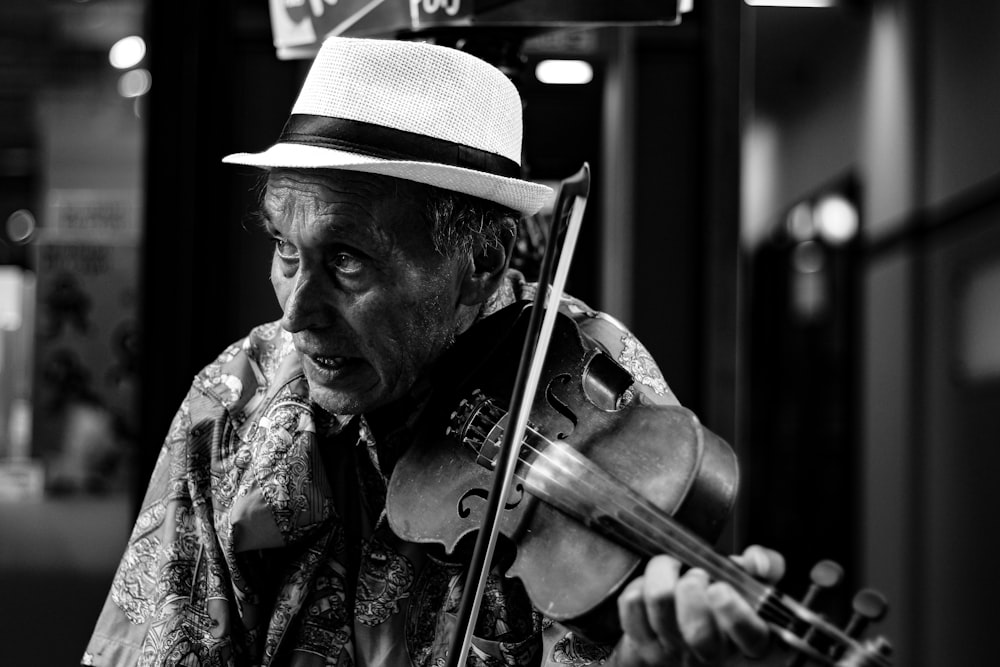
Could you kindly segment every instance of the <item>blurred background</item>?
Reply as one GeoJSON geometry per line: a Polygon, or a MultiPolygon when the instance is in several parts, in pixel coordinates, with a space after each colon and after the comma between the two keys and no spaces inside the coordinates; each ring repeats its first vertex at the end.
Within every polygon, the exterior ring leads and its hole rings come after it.
{"type": "MultiPolygon", "coordinates": [[[[653,353],[678,397],[736,448],[742,463],[742,491],[723,549],[759,542],[781,549],[790,561],[785,591],[801,597],[814,562],[830,557],[844,566],[844,582],[818,608],[840,623],[848,618],[854,590],[874,586],[889,599],[890,613],[877,629],[894,643],[897,666],[990,664],[996,578],[991,538],[1000,528],[991,477],[1000,467],[1000,78],[1000,5],[989,0],[849,0],[575,3],[556,0],[271,0],[4,0],[0,5],[0,628],[6,665],[70,665],[78,662],[112,578],[166,428],[194,373],[253,325],[279,316],[267,279],[269,244],[249,220],[256,177],[218,161],[229,152],[262,149],[277,137],[319,37],[329,32],[414,37],[459,45],[505,67],[525,97],[525,172],[533,180],[555,182],[590,161],[595,182],[569,290],[627,323],[653,353]]],[[[520,261],[527,271],[542,216],[527,223],[520,261]]]]}

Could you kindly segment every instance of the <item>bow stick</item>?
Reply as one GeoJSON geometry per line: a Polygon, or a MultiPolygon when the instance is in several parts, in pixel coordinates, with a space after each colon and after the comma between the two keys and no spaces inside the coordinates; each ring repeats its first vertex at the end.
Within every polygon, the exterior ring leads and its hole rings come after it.
{"type": "Polygon", "coordinates": [[[518,455],[537,388],[586,205],[590,182],[589,164],[585,163],[577,173],[561,182],[552,224],[544,253],[541,271],[510,404],[508,423],[515,426],[505,429],[482,523],[478,533],[468,570],[448,656],[448,667],[456,667],[467,656],[499,534],[499,525],[504,506],[503,499],[507,497],[512,486],[518,455]],[[553,267],[558,253],[559,261],[553,281],[553,267]],[[564,235],[565,239],[560,250],[558,239],[564,235]]]}

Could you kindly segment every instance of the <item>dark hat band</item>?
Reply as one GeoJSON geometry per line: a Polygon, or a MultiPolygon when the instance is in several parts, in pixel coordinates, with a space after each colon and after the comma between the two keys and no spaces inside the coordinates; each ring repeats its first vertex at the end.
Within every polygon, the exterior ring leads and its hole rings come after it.
{"type": "Polygon", "coordinates": [[[382,159],[415,161],[437,163],[460,167],[510,178],[520,178],[520,167],[516,162],[497,154],[425,135],[355,120],[307,114],[292,114],[281,132],[278,143],[292,143],[337,149],[382,159]]]}

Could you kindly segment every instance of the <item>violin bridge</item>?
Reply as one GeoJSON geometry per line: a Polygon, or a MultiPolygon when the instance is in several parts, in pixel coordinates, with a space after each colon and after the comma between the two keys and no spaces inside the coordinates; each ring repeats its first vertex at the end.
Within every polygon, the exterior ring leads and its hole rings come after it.
{"type": "Polygon", "coordinates": [[[507,420],[507,414],[479,389],[475,389],[469,398],[463,399],[455,411],[451,413],[449,425],[446,430],[446,434],[456,438],[477,454],[477,463],[491,470],[495,468],[507,420]]]}

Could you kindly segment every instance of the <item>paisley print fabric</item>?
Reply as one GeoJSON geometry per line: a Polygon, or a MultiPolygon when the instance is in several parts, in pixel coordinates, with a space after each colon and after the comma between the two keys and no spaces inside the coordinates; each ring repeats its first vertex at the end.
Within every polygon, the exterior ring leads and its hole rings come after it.
{"type": "MultiPolygon", "coordinates": [[[[497,667],[538,664],[543,643],[542,638],[543,618],[532,606],[519,582],[494,572],[488,579],[479,617],[473,634],[469,665],[497,667]]],[[[407,613],[405,634],[409,656],[414,667],[439,667],[445,663],[465,580],[465,569],[459,565],[428,558],[414,587],[413,598],[407,613]],[[428,614],[426,610],[440,610],[434,614],[428,614]]]]}
{"type": "Polygon", "coordinates": [[[156,571],[160,545],[160,539],[154,534],[150,534],[154,528],[162,524],[165,508],[164,502],[155,502],[140,514],[138,518],[120,567],[112,584],[111,597],[132,623],[139,624],[143,623],[150,617],[152,610],[151,600],[157,583],[156,571]]]}
{"type": "Polygon", "coordinates": [[[401,601],[409,595],[413,580],[413,566],[408,559],[393,550],[376,538],[364,545],[363,564],[358,581],[355,611],[358,622],[368,626],[375,626],[385,622],[393,614],[399,612],[401,601]]]}
{"type": "Polygon", "coordinates": [[[625,332],[621,336],[622,350],[618,359],[619,363],[631,373],[634,379],[649,388],[658,396],[666,396],[669,392],[667,385],[658,367],[652,357],[646,349],[631,333],[625,332]]]}
{"type": "MultiPolygon", "coordinates": [[[[195,377],[168,431],[134,527],[83,659],[83,665],[149,666],[443,667],[466,572],[431,547],[403,542],[390,532],[384,513],[386,475],[412,439],[413,406],[420,405],[419,392],[409,398],[397,424],[375,434],[364,417],[326,415],[313,404],[289,335],[269,322],[225,350],[195,377]]],[[[519,581],[494,571],[489,580],[467,664],[480,667],[600,664],[608,657],[609,647],[594,646],[536,612],[519,581]]],[[[647,352],[620,324],[568,298],[564,310],[580,324],[582,331],[634,374],[634,389],[661,403],[675,401],[647,352]]],[[[513,271],[484,311],[484,317],[535,290],[513,271]]]]}
{"type": "Polygon", "coordinates": [[[594,664],[603,664],[610,655],[610,650],[605,646],[595,645],[571,632],[564,635],[553,647],[552,661],[561,665],[571,665],[575,667],[581,667],[594,664]]]}

